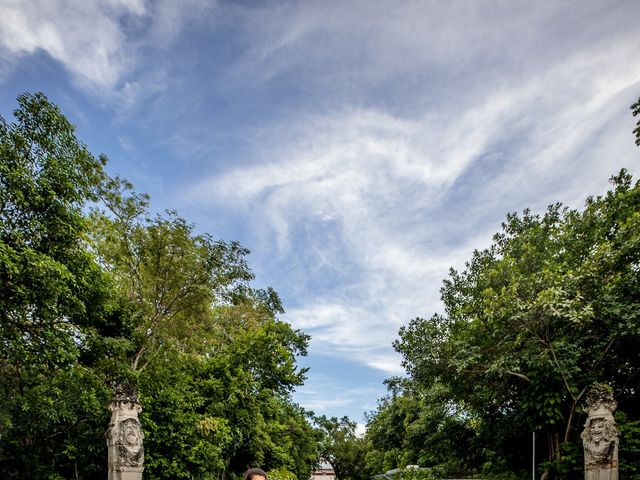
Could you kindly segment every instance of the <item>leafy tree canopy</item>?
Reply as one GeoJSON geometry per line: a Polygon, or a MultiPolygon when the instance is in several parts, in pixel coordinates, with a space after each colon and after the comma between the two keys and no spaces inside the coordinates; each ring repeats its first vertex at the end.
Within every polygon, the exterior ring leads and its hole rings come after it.
{"type": "Polygon", "coordinates": [[[141,417],[147,453],[146,479],[209,478],[223,479],[236,476],[249,466],[259,465],[285,478],[307,478],[317,459],[317,438],[306,413],[291,401],[290,392],[305,380],[305,371],[296,365],[296,356],[305,355],[309,337],[276,317],[284,311],[275,291],[251,287],[253,276],[246,259],[249,251],[237,243],[218,240],[207,234],[196,234],[194,226],[174,212],[152,215],[148,210],[149,197],[135,192],[128,181],[105,174],[106,157],[95,158],[76,137],[74,127],[43,94],[21,94],[13,123],[0,120],[0,281],[3,287],[0,291],[0,392],[5,400],[0,406],[0,469],[3,478],[94,478],[106,475],[106,449],[103,435],[108,419],[107,403],[113,383],[125,381],[137,386],[144,409],[141,417]]]}
{"type": "Polygon", "coordinates": [[[357,424],[345,416],[339,419],[335,417],[329,418],[323,415],[315,418],[315,422],[319,429],[318,431],[321,437],[320,446],[320,456],[333,467],[337,480],[366,480],[373,474],[378,472],[372,471],[367,461],[366,456],[369,447],[367,439],[356,434],[357,424]]]}
{"type": "Polygon", "coordinates": [[[510,214],[488,250],[476,251],[462,272],[452,270],[441,291],[446,313],[428,319],[418,318],[400,330],[400,338],[394,345],[403,356],[403,364],[414,381],[428,389],[441,384],[446,386],[452,401],[465,406],[470,415],[478,415],[499,450],[519,464],[517,452],[509,453],[509,445],[516,445],[518,436],[531,431],[543,432],[548,451],[548,474],[570,475],[571,468],[581,468],[576,457],[565,453],[574,444],[581,425],[578,421],[586,391],[594,382],[605,382],[613,387],[622,410],[635,419],[639,413],[634,399],[640,385],[640,365],[635,347],[640,340],[640,185],[624,170],[610,180],[614,188],[605,195],[587,199],[584,210],[579,211],[552,204],[542,216],[525,210],[522,215],[510,214]]]}

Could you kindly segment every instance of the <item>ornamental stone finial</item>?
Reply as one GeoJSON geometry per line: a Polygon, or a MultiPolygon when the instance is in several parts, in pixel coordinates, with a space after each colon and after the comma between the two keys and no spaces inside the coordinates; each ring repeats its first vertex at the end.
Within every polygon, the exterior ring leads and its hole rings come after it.
{"type": "Polygon", "coordinates": [[[613,417],[617,404],[613,398],[612,388],[604,384],[597,384],[592,387],[587,396],[585,407],[588,414],[584,429],[581,435],[583,441],[585,462],[585,480],[618,480],[618,454],[619,432],[613,417]]]}

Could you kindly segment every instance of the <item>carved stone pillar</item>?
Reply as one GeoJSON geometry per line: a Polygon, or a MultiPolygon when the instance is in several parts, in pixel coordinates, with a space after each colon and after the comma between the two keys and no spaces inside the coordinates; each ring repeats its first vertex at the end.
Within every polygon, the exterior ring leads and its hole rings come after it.
{"type": "Polygon", "coordinates": [[[105,434],[108,448],[108,480],[142,480],[144,458],[143,435],[138,418],[138,414],[142,409],[139,403],[138,398],[133,389],[122,386],[117,386],[113,400],[109,404],[109,409],[112,413],[109,426],[105,434]]]}
{"type": "Polygon", "coordinates": [[[586,408],[588,415],[584,430],[581,435],[583,440],[585,463],[585,480],[618,480],[618,454],[619,432],[612,414],[617,405],[609,387],[604,385],[596,385],[588,394],[586,402],[586,408]]]}

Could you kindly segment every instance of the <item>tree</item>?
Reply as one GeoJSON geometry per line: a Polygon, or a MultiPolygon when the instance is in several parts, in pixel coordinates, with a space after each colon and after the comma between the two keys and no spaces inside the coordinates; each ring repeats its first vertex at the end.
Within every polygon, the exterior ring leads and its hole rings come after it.
{"type": "Polygon", "coordinates": [[[107,210],[94,210],[92,234],[93,246],[104,268],[112,274],[123,297],[128,299],[134,310],[133,348],[130,365],[133,372],[143,371],[155,357],[172,348],[184,350],[210,348],[218,328],[213,310],[214,305],[229,304],[250,290],[248,283],[253,277],[244,257],[250,252],[235,242],[229,243],[214,239],[208,234],[194,235],[192,225],[170,210],[165,216],[148,214],[148,197],[134,193],[129,182],[116,178],[110,181],[102,191],[107,210]]]}
{"type": "Polygon", "coordinates": [[[323,437],[320,444],[320,457],[331,464],[338,480],[366,480],[373,474],[378,472],[371,472],[366,461],[366,454],[368,450],[367,440],[363,437],[358,437],[356,433],[357,424],[345,416],[339,419],[335,417],[328,418],[323,415],[314,420],[319,427],[323,437]]]}
{"type": "Polygon", "coordinates": [[[317,458],[315,435],[304,413],[291,402],[288,393],[292,387],[302,382],[303,373],[297,370],[292,360],[299,348],[306,348],[307,338],[284,323],[265,316],[258,325],[229,332],[226,344],[218,346],[215,355],[192,354],[174,350],[167,354],[168,361],[155,361],[140,373],[139,387],[146,406],[141,418],[148,435],[145,441],[148,448],[145,475],[151,478],[220,478],[241,474],[248,466],[259,465],[266,469],[277,468],[293,472],[300,478],[307,478],[317,458]]]}
{"type": "Polygon", "coordinates": [[[450,401],[445,387],[439,384],[426,391],[417,383],[404,378],[390,378],[386,382],[391,394],[380,400],[376,411],[369,415],[366,435],[370,448],[367,457],[368,466],[378,473],[414,465],[428,468],[444,477],[458,478],[472,473],[480,467],[476,450],[476,433],[472,427],[473,420],[455,404],[450,401]]]}
{"type": "Polygon", "coordinates": [[[217,478],[240,473],[250,464],[283,469],[307,477],[316,459],[315,439],[307,420],[289,398],[290,391],[303,382],[306,369],[297,369],[296,356],[306,354],[308,336],[276,318],[283,310],[279,297],[272,289],[254,289],[250,285],[253,275],[245,259],[249,252],[237,243],[215,240],[208,234],[194,234],[194,226],[171,211],[153,216],[148,213],[148,197],[135,193],[128,182],[117,178],[108,182],[103,192],[106,208],[92,212],[92,246],[103,266],[114,279],[120,293],[130,306],[131,346],[129,350],[129,381],[136,383],[142,399],[146,399],[142,420],[148,431],[147,475],[151,478],[217,478]]]}
{"type": "Polygon", "coordinates": [[[266,469],[276,469],[281,478],[306,478],[317,459],[316,435],[305,412],[291,401],[290,392],[305,380],[305,370],[296,366],[296,357],[305,354],[309,337],[276,317],[284,312],[279,297],[272,289],[255,289],[249,284],[254,277],[246,261],[248,251],[236,242],[225,242],[204,234],[194,234],[195,227],[173,212],[153,216],[148,213],[148,196],[135,193],[130,183],[104,173],[105,157],[95,158],[75,136],[72,124],[41,94],[20,96],[15,123],[0,122],[0,334],[0,392],[5,400],[0,406],[0,470],[2,478],[94,478],[106,475],[106,450],[103,434],[108,421],[107,403],[114,382],[130,382],[137,386],[144,409],[141,416],[146,448],[145,477],[152,479],[176,478],[221,479],[237,476],[250,464],[260,462],[266,469]]]}
{"type": "Polygon", "coordinates": [[[640,187],[624,170],[612,179],[613,189],[603,196],[588,199],[583,212],[552,205],[541,217],[525,210],[522,215],[510,214],[490,248],[475,252],[462,273],[452,270],[441,291],[446,314],[416,319],[402,329],[395,347],[404,356],[403,364],[414,380],[427,387],[443,383],[450,389],[452,401],[461,402],[480,417],[514,467],[523,460],[508,448],[530,430],[544,431],[548,450],[547,474],[570,477],[572,468],[581,467],[570,451],[575,446],[581,403],[588,388],[595,382],[605,382],[613,386],[621,409],[635,420],[639,413],[633,399],[640,386],[640,367],[635,348],[640,339],[640,285],[638,274],[640,262],[640,187]]]}
{"type": "Polygon", "coordinates": [[[75,137],[73,125],[41,94],[18,96],[19,107],[14,113],[17,123],[9,123],[0,117],[0,277],[3,286],[0,296],[1,333],[4,340],[3,359],[24,364],[34,360],[52,363],[64,363],[75,350],[70,338],[75,320],[82,314],[91,312],[90,296],[96,294],[91,286],[104,284],[99,270],[86,250],[83,237],[87,231],[81,208],[96,198],[96,191],[104,178],[103,167],[104,161],[95,159],[75,137]]]}
{"type": "Polygon", "coordinates": [[[117,318],[117,309],[110,283],[86,246],[87,223],[82,209],[95,200],[106,176],[103,170],[105,158],[96,159],[76,137],[74,129],[57,107],[51,104],[43,94],[20,94],[13,124],[0,118],[0,285],[0,340],[0,393],[4,399],[0,408],[0,469],[6,478],[53,478],[57,475],[72,477],[80,464],[87,462],[84,474],[91,475],[104,468],[99,464],[93,467],[94,450],[104,424],[97,426],[105,417],[104,406],[107,396],[101,372],[87,368],[83,361],[89,347],[89,340],[108,317],[117,318]]]}

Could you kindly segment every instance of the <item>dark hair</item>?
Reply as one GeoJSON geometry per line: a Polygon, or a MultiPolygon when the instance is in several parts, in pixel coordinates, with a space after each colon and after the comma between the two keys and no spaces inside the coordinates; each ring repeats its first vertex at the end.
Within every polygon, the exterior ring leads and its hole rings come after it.
{"type": "Polygon", "coordinates": [[[268,480],[268,478],[266,472],[259,468],[250,468],[244,473],[243,478],[243,480],[251,480],[255,476],[262,476],[267,480],[268,480]]]}

